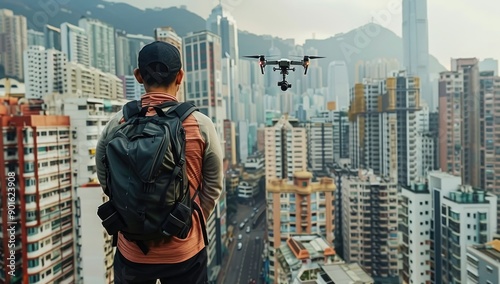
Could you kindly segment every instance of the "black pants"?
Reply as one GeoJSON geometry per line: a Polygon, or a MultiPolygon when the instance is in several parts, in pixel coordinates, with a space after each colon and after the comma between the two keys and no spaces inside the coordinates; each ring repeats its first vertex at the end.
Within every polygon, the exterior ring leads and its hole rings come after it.
{"type": "Polygon", "coordinates": [[[158,278],[162,284],[204,284],[208,283],[207,268],[207,256],[206,247],[195,256],[183,262],[174,264],[147,264],[135,263],[128,260],[117,249],[114,258],[114,284],[155,284],[158,278]]]}

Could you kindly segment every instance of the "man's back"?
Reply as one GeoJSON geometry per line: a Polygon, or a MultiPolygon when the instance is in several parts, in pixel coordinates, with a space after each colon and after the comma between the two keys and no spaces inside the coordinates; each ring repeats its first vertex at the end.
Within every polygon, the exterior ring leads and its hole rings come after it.
{"type": "MultiPolygon", "coordinates": [[[[182,123],[186,133],[186,174],[188,179],[191,196],[200,188],[199,198],[195,200],[203,210],[205,222],[215,205],[215,201],[219,198],[222,189],[222,152],[220,143],[212,121],[206,116],[198,112],[194,112],[182,123]]],[[[151,246],[147,255],[143,254],[136,243],[127,240],[123,235],[119,234],[117,247],[123,256],[128,260],[139,263],[179,263],[192,257],[205,247],[199,218],[197,213],[193,213],[193,223],[191,231],[186,239],[181,239],[174,237],[167,243],[156,246],[151,246]]],[[[119,112],[108,124],[98,142],[97,154],[100,155],[106,140],[113,134],[107,132],[120,122],[121,116],[119,112]]],[[[175,100],[175,97],[164,94],[147,94],[142,99],[144,105],[156,105],[168,101],[175,100]]],[[[101,166],[98,165],[98,172],[101,185],[105,181],[101,166]]],[[[154,110],[147,113],[154,116],[154,110]]]]}

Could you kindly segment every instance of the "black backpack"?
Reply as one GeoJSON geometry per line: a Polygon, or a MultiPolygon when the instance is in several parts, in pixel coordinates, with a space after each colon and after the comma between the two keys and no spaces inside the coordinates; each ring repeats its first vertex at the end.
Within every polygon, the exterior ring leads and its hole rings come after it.
{"type": "Polygon", "coordinates": [[[110,200],[98,207],[98,215],[103,220],[102,224],[109,234],[113,236],[115,245],[118,230],[129,240],[135,241],[145,255],[149,250],[146,242],[167,240],[174,236],[182,239],[186,238],[191,228],[191,221],[193,209],[197,211],[201,222],[205,245],[209,244],[202,213],[198,205],[194,200],[199,191],[191,199],[186,171],[185,148],[186,137],[182,122],[193,112],[197,110],[193,103],[184,103],[170,102],[154,107],[157,115],[153,116],[146,116],[149,107],[140,107],[141,101],[131,101],[124,106],[123,110],[124,122],[111,132],[111,138],[107,141],[105,154],[101,159],[106,168],[107,175],[106,186],[110,200]],[[165,112],[160,108],[171,107],[165,112]]]}

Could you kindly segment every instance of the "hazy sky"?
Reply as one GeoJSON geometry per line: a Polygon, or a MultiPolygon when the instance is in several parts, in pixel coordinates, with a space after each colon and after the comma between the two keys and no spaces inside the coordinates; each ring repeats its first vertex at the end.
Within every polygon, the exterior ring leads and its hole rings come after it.
{"type": "MultiPolygon", "coordinates": [[[[294,38],[298,44],[302,44],[306,38],[313,38],[313,33],[317,39],[326,38],[356,28],[373,20],[393,31],[398,35],[402,36],[402,0],[222,0],[235,19],[240,30],[245,30],[258,34],[268,34],[285,38],[294,38]],[[381,18],[376,15],[385,15],[389,17],[381,18]]],[[[444,66],[449,68],[450,58],[467,57],[476,57],[481,60],[490,57],[500,60],[500,0],[428,0],[429,50],[444,66]]],[[[219,0],[120,0],[140,8],[166,7],[184,5],[191,11],[206,19],[210,13],[211,9],[218,4],[219,0]]],[[[119,0],[109,0],[115,2],[119,0]]]]}

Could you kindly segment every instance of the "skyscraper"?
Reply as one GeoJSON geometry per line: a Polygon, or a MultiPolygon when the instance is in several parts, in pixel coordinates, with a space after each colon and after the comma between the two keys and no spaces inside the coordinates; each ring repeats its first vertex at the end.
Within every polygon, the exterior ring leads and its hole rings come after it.
{"type": "Polygon", "coordinates": [[[24,79],[23,64],[23,53],[27,46],[27,28],[26,17],[20,15],[16,15],[10,10],[4,9],[0,9],[0,67],[3,66],[6,77],[14,77],[20,80],[24,79]]]}
{"type": "Polygon", "coordinates": [[[61,26],[61,47],[62,51],[66,54],[68,61],[72,62],[76,62],[88,67],[90,66],[90,62],[89,45],[88,37],[84,29],[64,22],[61,26]]]}
{"type": "Polygon", "coordinates": [[[90,65],[107,73],[116,74],[115,57],[115,36],[114,27],[100,20],[84,17],[79,20],[79,26],[85,30],[87,34],[90,52],[90,65]]]}
{"type": "Polygon", "coordinates": [[[336,102],[337,110],[340,110],[340,108],[349,106],[349,82],[347,64],[343,61],[332,61],[328,67],[328,92],[326,98],[326,103],[334,101],[336,102]]]}
{"type": "Polygon", "coordinates": [[[429,66],[428,33],[427,8],[427,0],[403,0],[403,24],[402,22],[403,42],[404,66],[409,76],[415,76],[420,78],[420,90],[422,99],[427,102],[431,110],[435,109],[434,102],[435,100],[432,93],[432,89],[430,83],[429,66]]]}
{"type": "Polygon", "coordinates": [[[230,104],[228,107],[231,110],[229,119],[236,121],[244,118],[238,111],[240,108],[240,97],[238,87],[238,78],[237,67],[239,59],[238,38],[238,31],[236,22],[230,13],[223,6],[222,1],[217,6],[213,8],[206,22],[206,26],[207,30],[219,36],[221,40],[221,48],[220,59],[224,59],[225,65],[224,65],[228,70],[221,75],[226,76],[224,79],[226,87],[223,95],[230,104]]]}
{"type": "Polygon", "coordinates": [[[221,3],[214,8],[213,8],[206,22],[207,30],[221,37],[221,56],[228,54],[233,59],[237,62],[239,58],[238,43],[238,31],[237,27],[236,22],[230,13],[224,8],[222,3],[221,3]]]}

